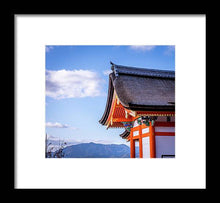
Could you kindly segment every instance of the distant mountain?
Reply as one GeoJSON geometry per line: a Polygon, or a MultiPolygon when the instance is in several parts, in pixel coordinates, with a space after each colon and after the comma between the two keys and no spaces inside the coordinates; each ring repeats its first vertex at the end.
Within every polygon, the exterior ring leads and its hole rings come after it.
{"type": "Polygon", "coordinates": [[[130,156],[130,149],[127,145],[123,144],[118,145],[116,144],[110,144],[104,145],[106,144],[98,144],[91,142],[89,143],[85,143],[74,145],[68,146],[63,149],[64,157],[65,158],[129,158],[130,156]]]}

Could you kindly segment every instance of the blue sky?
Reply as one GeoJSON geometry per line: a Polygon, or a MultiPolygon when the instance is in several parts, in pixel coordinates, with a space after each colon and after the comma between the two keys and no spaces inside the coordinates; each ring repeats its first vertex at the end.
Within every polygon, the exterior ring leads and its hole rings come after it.
{"type": "Polygon", "coordinates": [[[116,64],[138,67],[167,70],[175,70],[175,46],[103,46],[58,46],[48,45],[45,50],[46,58],[46,131],[50,139],[58,140],[58,139],[66,141],[68,143],[75,143],[92,142],[108,144],[128,144],[118,135],[124,131],[122,128],[115,129],[111,128],[107,129],[98,122],[101,118],[104,112],[107,98],[108,86],[108,75],[111,70],[111,66],[110,61],[116,64]]]}

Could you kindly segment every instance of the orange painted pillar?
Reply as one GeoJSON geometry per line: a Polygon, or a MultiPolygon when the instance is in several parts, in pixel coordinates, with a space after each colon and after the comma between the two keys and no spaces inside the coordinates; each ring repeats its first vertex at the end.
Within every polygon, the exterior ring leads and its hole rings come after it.
{"type": "Polygon", "coordinates": [[[139,157],[142,158],[143,158],[142,144],[142,125],[139,125],[139,157]]]}
{"type": "Polygon", "coordinates": [[[130,135],[130,158],[135,158],[135,147],[133,137],[133,128],[131,128],[130,135]]]}
{"type": "Polygon", "coordinates": [[[154,125],[153,127],[151,121],[150,123],[149,130],[149,134],[150,148],[150,158],[156,158],[156,153],[155,138],[155,132],[154,125]]]}

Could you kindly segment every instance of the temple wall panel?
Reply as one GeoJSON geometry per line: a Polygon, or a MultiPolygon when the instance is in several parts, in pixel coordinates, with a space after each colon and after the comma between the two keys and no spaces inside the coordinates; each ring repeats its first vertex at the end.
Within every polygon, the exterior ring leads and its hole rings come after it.
{"type": "Polygon", "coordinates": [[[175,132],[175,127],[155,127],[155,132],[175,132]]]}
{"type": "Polygon", "coordinates": [[[142,134],[147,133],[149,133],[149,127],[142,129],[142,134]]]}
{"type": "Polygon", "coordinates": [[[156,145],[156,158],[162,158],[162,155],[175,155],[175,136],[157,136],[155,137],[156,145]]]}
{"type": "Polygon", "coordinates": [[[139,135],[139,131],[134,131],[133,134],[133,136],[135,136],[139,135]]]}
{"type": "Polygon", "coordinates": [[[143,158],[150,158],[150,150],[149,137],[143,137],[142,140],[142,146],[143,154],[143,158]]]}
{"type": "Polygon", "coordinates": [[[137,140],[139,139],[135,140],[135,158],[139,158],[139,140],[137,140]]]}

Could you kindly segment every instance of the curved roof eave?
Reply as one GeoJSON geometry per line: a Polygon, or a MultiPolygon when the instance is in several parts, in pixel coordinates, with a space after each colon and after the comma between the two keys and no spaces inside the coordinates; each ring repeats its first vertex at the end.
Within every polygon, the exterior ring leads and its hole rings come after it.
{"type": "Polygon", "coordinates": [[[113,73],[110,73],[109,76],[109,80],[108,93],[106,105],[104,113],[102,117],[99,121],[99,123],[102,123],[100,124],[105,125],[106,122],[108,118],[111,107],[113,96],[114,92],[114,88],[112,82],[113,73]]]}
{"type": "Polygon", "coordinates": [[[113,96],[115,91],[121,103],[125,108],[136,111],[175,111],[175,71],[171,71],[157,70],[147,69],[117,65],[111,62],[112,67],[111,68],[113,72],[109,74],[109,80],[108,93],[106,105],[104,113],[102,117],[99,121],[102,125],[105,125],[109,115],[112,103],[113,96]]]}

